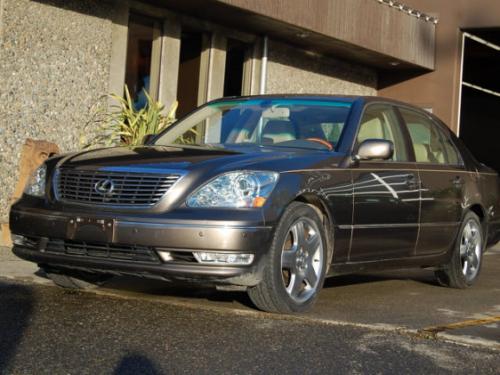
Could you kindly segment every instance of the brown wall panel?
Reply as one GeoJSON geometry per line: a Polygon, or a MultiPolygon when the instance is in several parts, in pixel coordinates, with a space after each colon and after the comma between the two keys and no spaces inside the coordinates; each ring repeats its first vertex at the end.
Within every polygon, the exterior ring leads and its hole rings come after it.
{"type": "Polygon", "coordinates": [[[413,64],[417,66],[432,69],[434,65],[434,39],[435,25],[431,22],[427,22],[373,0],[282,0],[264,1],[242,0],[216,0],[215,2],[222,3],[273,19],[291,25],[350,44],[413,64]]]}
{"type": "Polygon", "coordinates": [[[380,89],[379,95],[394,98],[425,107],[433,107],[433,112],[457,132],[460,88],[461,50],[461,29],[493,27],[500,27],[500,1],[484,0],[404,0],[406,4],[438,17],[439,21],[436,30],[436,62],[435,71],[380,89]]]}

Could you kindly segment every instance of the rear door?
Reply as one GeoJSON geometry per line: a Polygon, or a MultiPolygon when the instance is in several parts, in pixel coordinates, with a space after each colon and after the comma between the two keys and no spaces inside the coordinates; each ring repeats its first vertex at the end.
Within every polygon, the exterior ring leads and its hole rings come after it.
{"type": "Polygon", "coordinates": [[[391,160],[369,161],[360,161],[359,165],[352,168],[354,203],[351,249],[349,258],[351,262],[401,258],[413,256],[418,232],[419,202],[418,174],[409,152],[409,143],[395,111],[391,105],[383,104],[371,104],[366,109],[361,119],[356,140],[357,145],[367,139],[385,139],[394,142],[395,153],[391,160]]]}
{"type": "Polygon", "coordinates": [[[450,249],[455,239],[460,223],[462,210],[461,205],[464,185],[467,175],[461,158],[455,146],[450,138],[432,118],[425,113],[405,108],[399,108],[400,112],[406,124],[411,139],[421,183],[421,204],[420,229],[416,252],[417,255],[426,255],[442,253],[450,249]]]}

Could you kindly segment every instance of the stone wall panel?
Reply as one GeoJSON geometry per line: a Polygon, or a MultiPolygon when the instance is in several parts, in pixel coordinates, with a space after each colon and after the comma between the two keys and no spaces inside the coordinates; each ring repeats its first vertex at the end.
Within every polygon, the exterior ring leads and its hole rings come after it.
{"type": "Polygon", "coordinates": [[[0,36],[0,155],[0,223],[8,220],[8,203],[17,181],[19,156],[26,138],[47,140],[58,144],[63,152],[79,148],[79,140],[89,116],[89,110],[103,94],[108,92],[110,54],[111,50],[111,25],[110,17],[113,11],[112,4],[105,1],[91,0],[2,0],[0,36]]]}
{"type": "Polygon", "coordinates": [[[295,48],[279,42],[273,41],[269,43],[266,93],[295,93],[328,94],[363,95],[377,95],[377,75],[375,70],[358,65],[331,58],[318,55],[314,53],[295,48]]]}

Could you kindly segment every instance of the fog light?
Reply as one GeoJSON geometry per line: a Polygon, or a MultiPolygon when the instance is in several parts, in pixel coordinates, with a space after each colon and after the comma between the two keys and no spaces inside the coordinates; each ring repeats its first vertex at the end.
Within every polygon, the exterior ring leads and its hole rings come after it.
{"type": "Polygon", "coordinates": [[[21,235],[12,234],[11,236],[12,242],[13,244],[18,245],[24,245],[25,243],[25,237],[21,235]]]}
{"type": "Polygon", "coordinates": [[[168,251],[158,251],[159,254],[161,258],[164,262],[169,262],[173,260],[173,258],[170,252],[168,251]]]}
{"type": "Polygon", "coordinates": [[[246,265],[250,265],[254,259],[254,255],[252,254],[228,253],[208,252],[193,252],[194,257],[199,263],[216,264],[246,265]]]}

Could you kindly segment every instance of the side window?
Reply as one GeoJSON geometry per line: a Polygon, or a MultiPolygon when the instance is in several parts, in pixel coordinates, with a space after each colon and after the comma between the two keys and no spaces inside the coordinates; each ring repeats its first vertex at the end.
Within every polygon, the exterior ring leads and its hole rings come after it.
{"type": "Polygon", "coordinates": [[[394,146],[394,154],[391,160],[403,162],[409,160],[408,156],[408,152],[405,145],[405,140],[395,113],[391,107],[380,105],[370,105],[365,111],[361,120],[357,137],[357,143],[358,145],[366,139],[385,139],[393,142],[394,146]]]}
{"type": "Polygon", "coordinates": [[[462,159],[456,147],[453,143],[448,134],[443,134],[445,151],[448,159],[448,163],[454,165],[462,165],[463,163],[462,159]]]}
{"type": "Polygon", "coordinates": [[[415,154],[416,161],[422,163],[447,164],[460,164],[460,158],[450,139],[441,131],[434,122],[425,116],[411,110],[401,109],[401,113],[405,121],[408,131],[410,135],[415,154]]]}

